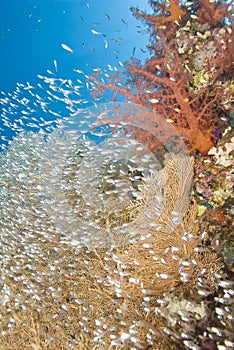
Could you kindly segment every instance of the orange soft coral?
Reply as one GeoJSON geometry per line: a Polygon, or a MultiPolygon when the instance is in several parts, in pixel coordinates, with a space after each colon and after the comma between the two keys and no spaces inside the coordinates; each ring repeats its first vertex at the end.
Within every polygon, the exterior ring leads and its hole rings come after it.
{"type": "Polygon", "coordinates": [[[151,22],[157,31],[161,30],[165,32],[168,37],[174,35],[177,27],[187,13],[187,10],[185,6],[180,6],[178,0],[170,0],[169,6],[164,2],[160,4],[156,1],[151,1],[151,5],[154,9],[154,13],[153,15],[149,15],[143,12],[141,12],[135,8],[131,8],[132,11],[135,17],[147,22],[151,22]],[[155,15],[156,12],[160,12],[160,16],[155,15]]]}
{"type": "MultiPolygon", "coordinates": [[[[184,12],[184,8],[180,8],[177,0],[172,0],[169,7],[165,3],[158,5],[155,1],[151,1],[155,15],[148,15],[137,10],[133,11],[136,17],[144,20],[149,28],[152,44],[150,48],[152,57],[143,64],[135,58],[126,63],[126,75],[117,73],[114,77],[105,81],[97,76],[91,79],[96,83],[95,95],[108,90],[113,90],[113,100],[119,94],[123,96],[128,100],[149,108],[155,111],[165,118],[167,122],[172,123],[191,151],[198,151],[202,154],[206,154],[215,144],[215,132],[224,128],[228,119],[228,114],[233,111],[232,101],[232,83],[234,70],[233,61],[233,46],[231,25],[224,24],[220,27],[221,22],[216,11],[226,11],[223,15],[223,21],[229,16],[228,7],[210,4],[208,0],[201,0],[203,5],[210,9],[213,23],[218,23],[217,27],[213,27],[208,23],[203,29],[203,20],[204,16],[201,8],[187,9],[187,13],[190,17],[190,21],[177,23],[177,19],[181,20],[181,16],[184,12]],[[168,27],[162,28],[168,24],[177,24],[176,34],[168,37],[167,33],[168,27]],[[202,32],[197,32],[199,27],[202,32]],[[171,11],[175,8],[175,12],[171,11]]],[[[151,140],[149,147],[153,149],[158,147],[158,140],[151,140]]],[[[136,135],[136,138],[144,139],[143,135],[136,135]]],[[[146,132],[145,139],[150,139],[146,132]]]]}
{"type": "Polygon", "coordinates": [[[220,2],[212,2],[205,0],[199,0],[199,2],[198,17],[200,23],[209,23],[213,28],[217,25],[222,22],[227,14],[228,5],[220,2]]]}

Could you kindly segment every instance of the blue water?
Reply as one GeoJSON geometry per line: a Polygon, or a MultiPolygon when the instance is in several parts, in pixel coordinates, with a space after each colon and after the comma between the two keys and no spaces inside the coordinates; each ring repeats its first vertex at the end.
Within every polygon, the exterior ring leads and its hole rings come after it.
{"type": "Polygon", "coordinates": [[[97,68],[105,69],[110,76],[123,69],[123,62],[129,59],[133,52],[140,58],[146,58],[141,50],[147,43],[148,39],[139,28],[140,23],[134,18],[129,10],[130,5],[139,5],[147,7],[146,1],[134,1],[133,3],[128,0],[112,1],[103,0],[101,5],[99,0],[85,1],[36,0],[32,2],[25,0],[13,0],[0,3],[0,48],[1,54],[0,77],[0,109],[1,113],[0,128],[0,145],[3,150],[14,135],[22,130],[31,130],[37,132],[41,130],[51,131],[56,125],[56,119],[66,118],[71,116],[78,110],[94,105],[94,101],[90,93],[90,86],[87,82],[87,76],[94,74],[97,68]],[[67,45],[72,51],[64,49],[67,45]]]}

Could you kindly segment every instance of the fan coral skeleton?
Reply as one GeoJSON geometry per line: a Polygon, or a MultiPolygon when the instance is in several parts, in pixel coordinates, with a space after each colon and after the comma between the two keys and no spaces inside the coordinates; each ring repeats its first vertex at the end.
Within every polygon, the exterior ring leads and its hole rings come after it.
{"type": "MultiPolygon", "coordinates": [[[[126,139],[128,128],[120,128],[120,132],[108,133],[116,148],[109,152],[108,139],[96,144],[76,135],[78,129],[75,120],[65,121],[65,127],[46,135],[38,133],[21,134],[16,137],[9,148],[1,157],[1,200],[2,204],[0,245],[3,258],[1,262],[1,307],[2,323],[0,347],[14,349],[35,347],[39,348],[98,349],[176,349],[178,341],[188,350],[196,324],[195,320],[184,338],[182,330],[185,318],[191,319],[191,310],[184,310],[182,321],[179,315],[175,316],[177,334],[173,333],[166,312],[169,298],[185,299],[197,309],[205,303],[207,295],[220,297],[218,275],[222,273],[222,263],[215,252],[203,245],[196,219],[197,205],[190,203],[191,185],[193,173],[193,159],[185,154],[165,155],[163,168],[148,168],[153,159],[147,158],[148,148],[133,140],[135,148],[131,149],[132,138],[126,139]],[[126,187],[129,198],[128,205],[121,201],[121,195],[126,187]],[[116,156],[126,160],[126,149],[130,157],[129,163],[117,162],[116,156]],[[139,160],[135,155],[143,149],[146,153],[139,160]],[[111,162],[110,154],[114,155],[115,163],[111,162]],[[126,215],[120,215],[123,207],[126,215]],[[177,337],[181,333],[181,342],[177,337]],[[117,201],[122,207],[116,206],[117,201]]],[[[86,111],[87,126],[93,126],[93,114],[86,111]]],[[[96,136],[105,136],[106,129],[97,130],[95,125],[93,131],[96,136]]],[[[84,129],[83,119],[78,119],[82,136],[84,129]]],[[[233,319],[228,319],[229,326],[226,339],[230,338],[228,333],[233,319]]],[[[194,341],[194,346],[201,343],[199,336],[194,341]]],[[[197,322],[205,321],[202,312],[197,322]]],[[[210,328],[215,327],[211,321],[205,325],[210,328]]]]}

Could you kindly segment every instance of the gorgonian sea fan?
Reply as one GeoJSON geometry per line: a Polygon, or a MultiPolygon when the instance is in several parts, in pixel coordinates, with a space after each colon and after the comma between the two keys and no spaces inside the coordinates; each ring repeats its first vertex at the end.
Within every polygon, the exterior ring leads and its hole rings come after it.
{"type": "Polygon", "coordinates": [[[168,218],[168,225],[175,228],[181,221],[189,203],[193,171],[182,140],[178,137],[174,128],[165,122],[161,116],[145,108],[130,104],[122,103],[109,103],[86,109],[61,124],[56,131],[49,136],[38,160],[41,196],[45,197],[44,203],[59,232],[69,236],[74,240],[80,241],[90,249],[102,246],[113,247],[125,243],[139,234],[138,229],[141,225],[137,218],[141,215],[142,226],[146,227],[146,220],[156,224],[162,213],[166,210],[168,218]],[[164,199],[165,177],[163,167],[169,160],[176,158],[178,163],[176,169],[179,189],[176,193],[171,214],[165,208],[164,199]],[[139,135],[141,130],[147,131],[164,146],[159,155],[150,151],[146,145],[135,140],[136,129],[139,135]],[[146,118],[153,113],[151,117],[154,121],[149,131],[144,129],[146,118]],[[148,191],[150,198],[144,199],[148,191]]]}
{"type": "Polygon", "coordinates": [[[104,350],[110,347],[114,349],[144,349],[160,345],[163,349],[174,347],[163,308],[168,290],[176,297],[194,298],[199,288],[198,280],[202,278],[207,293],[211,293],[217,289],[215,274],[220,271],[220,263],[215,254],[202,245],[198,228],[195,224],[196,206],[189,206],[194,161],[187,154],[182,141],[172,127],[160,115],[145,108],[130,104],[110,104],[80,111],[72,117],[57,121],[57,128],[48,132],[20,132],[1,155],[1,171],[0,194],[2,207],[0,221],[1,228],[0,247],[3,258],[1,262],[2,266],[1,302],[2,328],[1,347],[15,343],[17,348],[31,344],[39,347],[85,349],[98,347],[104,350]],[[134,133],[140,134],[148,113],[152,113],[153,127],[149,132],[152,139],[158,139],[164,146],[151,153],[146,143],[135,140],[134,133]],[[25,333],[22,338],[22,323],[25,333]],[[162,308],[156,301],[162,301],[162,308]]]}

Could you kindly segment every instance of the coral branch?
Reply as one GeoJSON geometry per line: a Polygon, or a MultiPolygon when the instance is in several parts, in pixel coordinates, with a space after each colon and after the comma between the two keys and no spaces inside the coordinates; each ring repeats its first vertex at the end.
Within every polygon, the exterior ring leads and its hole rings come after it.
{"type": "Polygon", "coordinates": [[[156,32],[160,29],[165,30],[168,37],[174,34],[178,25],[183,19],[187,12],[185,6],[180,6],[178,0],[171,0],[168,7],[166,2],[160,3],[157,1],[150,1],[150,5],[154,8],[154,13],[159,13],[161,16],[149,15],[144,12],[140,12],[137,8],[131,8],[134,16],[139,19],[143,20],[147,23],[151,23],[151,25],[156,32]]]}
{"type": "MultiPolygon", "coordinates": [[[[202,154],[206,154],[215,142],[215,130],[221,130],[225,128],[230,115],[233,110],[233,76],[234,46],[232,36],[232,10],[229,10],[227,5],[223,3],[211,3],[207,0],[200,0],[193,6],[186,8],[180,6],[177,0],[172,0],[168,6],[165,0],[159,4],[155,1],[149,1],[154,13],[149,15],[136,9],[132,9],[134,15],[145,22],[148,26],[152,44],[149,49],[153,55],[143,65],[139,60],[131,59],[126,65],[126,75],[118,73],[106,82],[97,75],[91,78],[96,85],[95,95],[97,96],[107,90],[112,91],[114,100],[120,94],[128,100],[152,109],[163,116],[168,122],[173,123],[179,134],[183,138],[191,151],[198,151],[202,154]],[[207,20],[205,8],[211,17],[207,20]]],[[[155,147],[159,146],[157,141],[155,147]]],[[[151,143],[150,147],[155,148],[151,143]]]]}

